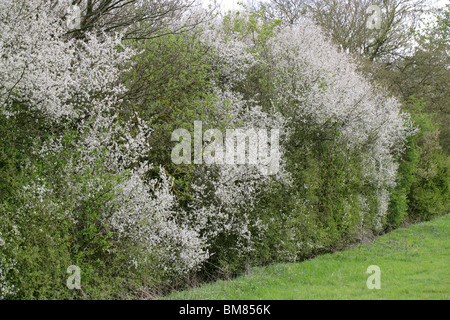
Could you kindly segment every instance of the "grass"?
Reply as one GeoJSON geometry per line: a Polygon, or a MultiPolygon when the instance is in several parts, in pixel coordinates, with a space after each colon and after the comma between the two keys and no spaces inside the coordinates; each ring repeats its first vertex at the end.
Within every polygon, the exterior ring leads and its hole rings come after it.
{"type": "Polygon", "coordinates": [[[245,300],[264,299],[268,300],[289,299],[415,299],[443,299],[448,300],[450,296],[450,275],[449,271],[450,253],[450,214],[431,221],[401,228],[380,237],[365,245],[359,244],[348,250],[324,255],[298,263],[275,264],[264,267],[252,269],[249,275],[226,281],[218,281],[185,291],[176,292],[163,299],[208,300],[214,299],[245,300]],[[366,282],[370,274],[366,273],[369,265],[377,265],[381,270],[381,289],[368,289],[366,282]]]}

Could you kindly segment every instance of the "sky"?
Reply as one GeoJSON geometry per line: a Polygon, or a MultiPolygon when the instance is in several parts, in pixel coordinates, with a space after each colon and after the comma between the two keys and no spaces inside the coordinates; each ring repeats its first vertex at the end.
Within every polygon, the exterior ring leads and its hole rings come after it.
{"type": "MultiPolygon", "coordinates": [[[[222,10],[226,11],[236,9],[239,7],[237,3],[239,1],[237,0],[219,0],[218,2],[221,4],[222,10]]],[[[243,2],[245,2],[244,0],[243,2]]]]}
{"type": "MultiPolygon", "coordinates": [[[[238,1],[246,3],[246,0],[217,0],[217,3],[221,5],[222,11],[226,11],[230,10],[237,9],[239,8],[238,1]]],[[[203,4],[206,5],[212,1],[209,0],[202,0],[203,4]]]]}
{"type": "Polygon", "coordinates": [[[446,5],[446,4],[450,2],[449,0],[438,0],[437,2],[439,7],[442,7],[446,5]]]}

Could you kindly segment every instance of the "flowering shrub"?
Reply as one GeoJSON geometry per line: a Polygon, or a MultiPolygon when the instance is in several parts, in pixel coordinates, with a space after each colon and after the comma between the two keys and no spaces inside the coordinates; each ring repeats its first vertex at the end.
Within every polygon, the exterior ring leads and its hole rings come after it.
{"type": "MultiPolygon", "coordinates": [[[[145,161],[146,153],[150,151],[148,141],[151,130],[135,116],[125,119],[118,116],[117,108],[126,88],[118,82],[120,73],[133,54],[133,50],[122,45],[120,33],[114,36],[87,34],[85,40],[68,39],[59,14],[65,10],[64,4],[54,6],[46,1],[7,1],[1,3],[0,84],[2,116],[12,120],[29,117],[39,123],[41,130],[30,148],[29,158],[22,161],[23,170],[33,179],[23,186],[24,200],[15,210],[13,219],[20,225],[19,233],[30,226],[27,217],[37,215],[49,223],[43,227],[58,228],[49,233],[50,241],[69,248],[69,256],[64,256],[65,263],[72,261],[82,265],[85,271],[92,268],[94,263],[101,264],[107,254],[116,250],[126,241],[134,243],[143,251],[122,264],[124,268],[141,260],[154,251],[159,253],[156,266],[171,273],[179,274],[197,267],[207,256],[201,240],[195,232],[177,224],[173,217],[174,198],[170,190],[171,185],[164,172],[157,179],[149,180],[144,177],[151,165],[145,161]],[[59,237],[67,237],[68,244],[59,242],[59,237]]],[[[12,287],[2,272],[2,292],[10,292],[12,287]]],[[[12,257],[21,260],[21,272],[26,270],[23,257],[12,257]]],[[[8,217],[2,213],[2,220],[8,217]]]]}

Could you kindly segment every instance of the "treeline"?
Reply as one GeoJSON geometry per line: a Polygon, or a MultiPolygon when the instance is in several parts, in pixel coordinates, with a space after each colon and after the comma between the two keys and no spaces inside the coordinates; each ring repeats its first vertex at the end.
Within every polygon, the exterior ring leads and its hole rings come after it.
{"type": "MultiPolygon", "coordinates": [[[[419,32],[405,34],[395,23],[398,11],[386,11],[391,28],[366,35],[365,16],[353,17],[354,29],[342,31],[351,17],[326,25],[337,12],[365,13],[365,1],[348,1],[360,9],[352,11],[336,2],[324,7],[316,0],[303,7],[292,1],[275,1],[244,6],[242,10],[220,14],[197,7],[191,0],[154,1],[91,0],[77,2],[81,12],[78,28],[68,29],[67,4],[48,1],[7,0],[0,2],[0,299],[125,299],[148,298],[197,281],[233,276],[253,266],[279,261],[296,261],[362,241],[408,222],[425,220],[448,212],[449,155],[445,152],[446,128],[439,125],[446,110],[445,80],[448,76],[448,7],[433,14],[437,18],[419,32]],[[173,133],[177,128],[193,132],[195,121],[201,121],[203,135],[211,128],[224,133],[229,129],[279,131],[280,164],[275,174],[267,174],[263,164],[173,163],[173,133]],[[73,265],[81,270],[81,289],[69,289],[67,268],[73,265]],[[361,37],[339,38],[352,30],[361,30],[361,37]],[[418,44],[406,53],[413,38],[418,44]]],[[[384,1],[380,6],[405,10],[405,17],[415,13],[396,1],[384,1]]]]}

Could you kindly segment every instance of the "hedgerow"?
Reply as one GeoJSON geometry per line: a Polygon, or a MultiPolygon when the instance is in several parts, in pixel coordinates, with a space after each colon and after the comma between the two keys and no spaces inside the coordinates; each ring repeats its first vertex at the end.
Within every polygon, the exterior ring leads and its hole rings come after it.
{"type": "MultiPolygon", "coordinates": [[[[335,48],[316,26],[307,21],[299,25],[285,26],[278,21],[266,22],[258,12],[233,13],[207,21],[184,33],[170,33],[151,39],[124,40],[122,33],[86,32],[85,37],[69,37],[60,16],[65,9],[63,4],[50,5],[48,1],[27,1],[7,0],[0,3],[0,220],[0,298],[12,299],[135,298],[146,292],[175,285],[194,275],[237,273],[250,265],[281,261],[293,261],[338,248],[401,224],[408,215],[429,217],[441,213],[447,198],[443,162],[427,171],[427,157],[417,158],[418,118],[402,111],[402,104],[385,90],[369,82],[357,70],[357,63],[335,48]],[[171,160],[172,132],[180,127],[193,133],[194,121],[203,121],[202,134],[209,130],[245,129],[279,130],[279,164],[275,174],[269,174],[261,164],[176,164],[171,160]],[[70,290],[66,285],[67,267],[77,265],[82,271],[81,290],[70,290]],[[439,189],[440,204],[425,210],[439,189]],[[421,179],[413,180],[418,162],[421,179]],[[431,186],[424,180],[431,175],[431,186]]],[[[433,139],[432,130],[420,139],[433,139]]],[[[423,148],[420,154],[434,157],[423,148]]]]}

